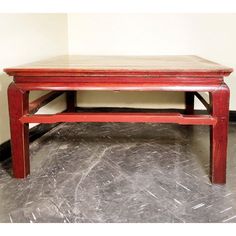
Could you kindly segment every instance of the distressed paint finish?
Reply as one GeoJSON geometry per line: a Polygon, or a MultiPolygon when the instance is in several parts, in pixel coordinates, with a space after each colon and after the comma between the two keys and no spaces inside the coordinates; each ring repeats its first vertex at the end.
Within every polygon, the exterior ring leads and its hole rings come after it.
{"type": "Polygon", "coordinates": [[[205,77],[214,77],[225,76],[232,72],[232,69],[207,60],[197,56],[185,55],[187,56],[83,56],[73,55],[71,56],[61,56],[42,61],[36,62],[30,64],[12,68],[9,68],[5,70],[8,74],[15,76],[30,76],[28,75],[37,76],[43,76],[47,75],[56,76],[80,76],[90,76],[88,75],[97,76],[125,76],[129,75],[138,76],[185,76],[183,75],[200,77],[202,75],[205,77]]]}
{"type": "Polygon", "coordinates": [[[13,165],[13,174],[15,178],[24,178],[30,173],[29,146],[29,131],[28,124],[21,124],[20,119],[23,115],[28,114],[29,110],[29,103],[28,99],[29,93],[28,91],[24,91],[18,88],[15,83],[11,83],[8,89],[9,112],[10,116],[11,138],[12,161],[13,165]]]}
{"type": "Polygon", "coordinates": [[[227,151],[228,131],[229,109],[229,96],[230,92],[228,86],[223,85],[215,91],[211,92],[210,96],[212,105],[212,116],[217,117],[218,121],[211,127],[211,171],[212,181],[215,183],[224,183],[226,180],[226,167],[227,151]]]}
{"type": "Polygon", "coordinates": [[[179,113],[126,113],[128,112],[120,113],[116,112],[114,113],[108,112],[110,113],[84,113],[84,112],[80,114],[78,113],[62,113],[54,115],[45,115],[41,114],[35,115],[26,115],[21,117],[20,120],[21,124],[28,123],[49,123],[72,122],[126,122],[139,123],[143,122],[160,123],[173,123],[185,125],[213,125],[217,123],[217,119],[211,116],[207,115],[183,115],[179,113]]]}
{"type": "MultiPolygon", "coordinates": [[[[211,161],[212,163],[212,181],[215,183],[225,183],[226,153],[227,144],[228,106],[229,92],[223,92],[229,90],[224,83],[224,76],[228,76],[232,71],[232,69],[204,59],[196,56],[156,56],[152,57],[92,56],[62,56],[31,64],[12,68],[5,69],[5,72],[14,77],[14,82],[9,89],[12,95],[9,99],[9,105],[13,106],[15,96],[18,100],[17,104],[22,107],[26,107],[28,102],[25,95],[19,96],[19,91],[25,94],[32,90],[41,90],[66,91],[67,113],[63,113],[54,115],[27,115],[27,108],[23,113],[19,107],[14,111],[10,107],[11,125],[11,130],[15,129],[18,133],[12,136],[13,149],[13,162],[17,162],[18,170],[13,169],[15,177],[25,177],[30,171],[22,171],[24,166],[23,160],[28,160],[28,157],[23,159],[24,154],[28,152],[28,145],[18,145],[22,143],[16,140],[20,135],[22,140],[26,140],[27,136],[22,130],[26,123],[83,122],[151,122],[212,125],[211,145],[212,149],[211,161]],[[112,90],[141,91],[181,91],[186,92],[186,115],[178,114],[146,114],[148,113],[134,114],[111,113],[109,114],[79,114],[75,113],[75,105],[76,101],[75,94],[76,90],[112,90]],[[212,113],[208,116],[199,116],[193,115],[193,96],[195,91],[205,91],[211,94],[212,113]],[[221,128],[223,131],[223,141],[219,134],[221,128]],[[16,123],[21,129],[14,128],[16,123]],[[16,175],[15,172],[20,172],[20,175],[16,175]],[[10,88],[14,86],[15,90],[10,88]],[[224,109],[220,108],[224,105],[224,109]]],[[[38,101],[38,107],[45,103],[43,99],[38,101]]]]}

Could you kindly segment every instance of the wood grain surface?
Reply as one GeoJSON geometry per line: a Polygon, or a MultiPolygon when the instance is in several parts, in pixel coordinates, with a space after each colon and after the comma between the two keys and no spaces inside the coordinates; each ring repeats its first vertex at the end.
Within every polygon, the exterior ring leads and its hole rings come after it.
{"type": "Polygon", "coordinates": [[[67,55],[65,56],[60,56],[28,64],[5,69],[4,71],[10,75],[17,76],[36,76],[40,74],[42,77],[42,73],[53,76],[65,75],[67,74],[76,76],[77,75],[131,75],[156,75],[154,76],[163,75],[192,75],[199,74],[217,76],[225,76],[232,72],[231,68],[210,61],[197,56],[190,55],[166,56],[91,56],[67,55]]]}

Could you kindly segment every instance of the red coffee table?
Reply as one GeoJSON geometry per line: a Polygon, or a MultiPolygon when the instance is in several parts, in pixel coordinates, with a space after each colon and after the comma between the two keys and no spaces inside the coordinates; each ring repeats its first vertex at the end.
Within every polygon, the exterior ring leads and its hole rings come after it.
{"type": "Polygon", "coordinates": [[[229,89],[224,82],[224,76],[228,76],[232,71],[232,69],[204,59],[196,56],[92,56],[74,56],[61,56],[38,62],[22,66],[4,69],[6,73],[14,77],[14,82],[11,83],[8,90],[8,95],[10,118],[13,170],[14,177],[19,178],[25,178],[30,172],[28,125],[30,123],[82,122],[143,122],[174,123],[188,125],[211,125],[211,179],[213,183],[225,183],[226,177],[227,140],[228,132],[229,106],[229,89]],[[104,113],[86,112],[80,113],[76,111],[76,90],[149,91],[183,91],[186,95],[186,110],[185,114],[176,113],[138,112],[131,113],[121,112],[104,113]],[[57,114],[33,114],[40,108],[65,92],[66,93],[67,111],[57,114]],[[197,96],[210,113],[207,115],[194,115],[194,96],[197,96]],[[29,92],[34,90],[48,90],[53,91],[30,103],[28,98],[29,92]],[[210,96],[210,104],[208,104],[198,92],[209,92],[210,96]]]}

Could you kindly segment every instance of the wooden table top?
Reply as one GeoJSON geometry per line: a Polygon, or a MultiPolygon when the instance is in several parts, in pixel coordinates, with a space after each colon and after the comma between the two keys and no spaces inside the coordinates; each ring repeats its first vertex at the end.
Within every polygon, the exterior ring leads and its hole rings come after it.
{"type": "Polygon", "coordinates": [[[230,68],[194,55],[158,56],[102,56],[66,55],[52,58],[20,66],[5,69],[4,71],[8,74],[14,76],[35,76],[46,75],[53,76],[84,75],[138,75],[143,75],[143,74],[156,76],[163,75],[186,75],[225,76],[229,75],[233,70],[230,68]]]}

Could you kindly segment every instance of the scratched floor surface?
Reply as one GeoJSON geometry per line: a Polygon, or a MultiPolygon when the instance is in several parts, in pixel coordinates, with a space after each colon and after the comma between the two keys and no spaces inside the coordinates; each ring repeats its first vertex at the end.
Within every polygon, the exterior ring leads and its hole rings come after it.
{"type": "Polygon", "coordinates": [[[31,156],[31,175],[25,180],[12,179],[10,175],[10,161],[6,161],[0,165],[0,222],[236,222],[236,125],[231,124],[229,138],[228,165],[227,184],[222,186],[211,184],[208,178],[209,164],[209,132],[208,127],[196,127],[161,124],[93,123],[84,124],[62,124],[31,144],[30,148],[31,156]]]}

